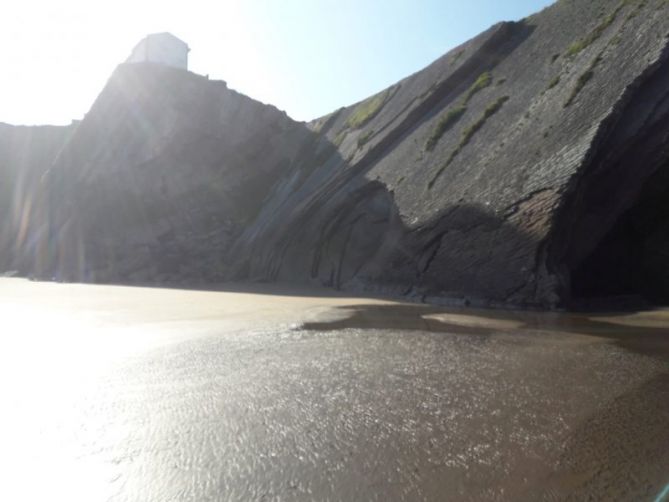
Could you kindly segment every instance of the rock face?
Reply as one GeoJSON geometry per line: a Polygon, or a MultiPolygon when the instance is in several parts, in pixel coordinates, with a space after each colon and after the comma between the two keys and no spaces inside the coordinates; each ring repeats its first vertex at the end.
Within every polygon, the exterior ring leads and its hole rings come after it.
{"type": "Polygon", "coordinates": [[[36,246],[36,236],[45,224],[43,206],[39,197],[40,180],[70,136],[75,126],[49,126],[29,127],[0,124],[0,212],[2,219],[0,226],[0,271],[18,271],[29,273],[32,268],[36,246]]]}
{"type": "MultiPolygon", "coordinates": [[[[74,280],[215,281],[232,279],[303,282],[428,298],[455,298],[491,304],[555,307],[583,297],[638,295],[658,301],[669,294],[669,3],[665,0],[564,0],[520,22],[501,23],[435,61],[432,65],[366,100],[308,124],[294,122],[284,114],[227,89],[226,85],[181,71],[149,65],[120,65],[92,108],[47,170],[33,196],[44,209],[28,225],[38,251],[22,259],[33,272],[74,280]]],[[[3,235],[16,235],[16,227],[4,222],[3,235]]]]}
{"type": "Polygon", "coordinates": [[[251,225],[270,189],[287,173],[310,134],[306,128],[272,107],[263,105],[228,89],[224,82],[217,82],[183,71],[150,64],[126,64],[118,68],[93,106],[47,173],[50,236],[42,241],[47,245],[55,238],[61,243],[41,274],[69,280],[120,281],[219,281],[224,279],[226,252],[241,228],[251,225]]]}

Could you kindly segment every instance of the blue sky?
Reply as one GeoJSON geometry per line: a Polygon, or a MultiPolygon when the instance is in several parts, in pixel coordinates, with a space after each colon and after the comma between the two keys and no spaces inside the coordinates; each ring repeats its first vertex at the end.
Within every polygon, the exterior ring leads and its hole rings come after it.
{"type": "Polygon", "coordinates": [[[444,53],[499,21],[520,19],[551,4],[552,0],[278,0],[193,0],[189,2],[166,0],[99,2],[92,0],[23,0],[9,3],[0,19],[0,43],[6,53],[4,75],[0,82],[0,122],[33,124],[40,123],[68,123],[86,112],[115,66],[126,58],[135,43],[149,32],[171,31],[191,46],[191,70],[227,81],[229,86],[261,101],[273,104],[297,120],[309,120],[364,98],[419,70],[444,53]]]}

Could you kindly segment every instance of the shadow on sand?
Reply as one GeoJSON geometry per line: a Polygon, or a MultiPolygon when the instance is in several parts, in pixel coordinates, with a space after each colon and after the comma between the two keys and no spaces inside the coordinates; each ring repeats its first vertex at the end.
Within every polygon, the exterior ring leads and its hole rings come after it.
{"type": "Polygon", "coordinates": [[[544,312],[465,309],[447,309],[442,307],[426,305],[382,305],[369,304],[338,307],[349,315],[342,319],[304,323],[303,328],[308,330],[327,331],[346,329],[378,329],[411,330],[485,336],[502,333],[538,332],[548,334],[572,334],[598,337],[632,351],[669,360],[669,311],[659,310],[634,315],[606,314],[587,314],[544,312]]]}

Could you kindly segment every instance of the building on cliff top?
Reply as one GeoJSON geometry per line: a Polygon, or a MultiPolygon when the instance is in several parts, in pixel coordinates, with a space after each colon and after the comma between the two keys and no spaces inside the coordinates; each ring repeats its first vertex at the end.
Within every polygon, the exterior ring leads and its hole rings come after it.
{"type": "Polygon", "coordinates": [[[160,64],[184,70],[188,70],[188,54],[190,50],[186,43],[170,33],[165,32],[148,35],[137,44],[134,48],[126,63],[139,63],[148,62],[160,64]]]}

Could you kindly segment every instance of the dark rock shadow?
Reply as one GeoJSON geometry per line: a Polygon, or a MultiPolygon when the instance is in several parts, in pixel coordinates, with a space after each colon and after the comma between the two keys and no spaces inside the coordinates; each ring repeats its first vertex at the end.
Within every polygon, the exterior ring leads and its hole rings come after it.
{"type": "Polygon", "coordinates": [[[610,320],[610,316],[595,314],[556,313],[514,310],[491,310],[467,308],[450,308],[433,305],[415,305],[397,304],[387,305],[369,304],[357,305],[338,307],[346,316],[330,321],[315,321],[304,323],[300,329],[319,331],[332,331],[344,329],[368,329],[422,331],[485,336],[497,333],[506,333],[513,334],[529,332],[560,335],[565,334],[588,335],[602,338],[621,347],[631,351],[669,361],[669,328],[661,326],[645,326],[617,323],[610,320]],[[458,316],[467,316],[464,320],[458,320],[458,316]],[[439,314],[439,318],[425,318],[439,314]]]}
{"type": "Polygon", "coordinates": [[[281,221],[272,220],[272,214],[260,215],[267,222],[266,231],[261,237],[249,241],[243,251],[237,248],[234,254],[244,258],[233,268],[243,272],[235,277],[262,281],[305,282],[346,290],[376,294],[408,296],[425,301],[433,297],[444,297],[475,304],[502,303],[525,288],[530,288],[536,262],[536,240],[502,215],[495,214],[478,205],[464,204],[445,208],[419,228],[412,227],[403,221],[391,191],[379,181],[369,181],[361,175],[335,187],[312,192],[285,213],[281,221]]]}
{"type": "MultiPolygon", "coordinates": [[[[368,329],[420,331],[451,333],[485,336],[492,334],[496,329],[479,326],[469,326],[441,321],[431,318],[425,318],[425,316],[446,313],[445,308],[436,306],[396,304],[398,305],[356,305],[341,307],[337,310],[343,310],[348,316],[344,318],[331,321],[316,321],[304,323],[299,329],[318,331],[333,331],[345,329],[368,329]]],[[[470,311],[467,315],[473,315],[470,311]]]]}
{"type": "Polygon", "coordinates": [[[565,281],[562,296],[567,304],[575,308],[588,309],[625,308],[643,307],[652,304],[669,304],[669,166],[669,92],[669,73],[663,69],[653,69],[653,73],[636,88],[630,87],[600,129],[587,162],[579,175],[574,177],[561,201],[561,206],[555,218],[548,256],[549,266],[565,281]],[[664,97],[652,100],[648,96],[664,97]]]}

